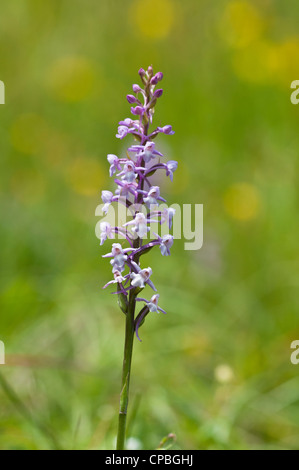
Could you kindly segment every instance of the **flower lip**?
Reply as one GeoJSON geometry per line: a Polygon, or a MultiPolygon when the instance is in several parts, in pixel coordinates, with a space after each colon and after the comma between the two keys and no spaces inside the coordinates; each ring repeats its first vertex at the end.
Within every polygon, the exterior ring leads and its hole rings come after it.
{"type": "Polygon", "coordinates": [[[148,280],[152,273],[152,269],[149,267],[146,269],[142,269],[144,270],[140,271],[140,274],[144,279],[146,281],[148,280]]]}

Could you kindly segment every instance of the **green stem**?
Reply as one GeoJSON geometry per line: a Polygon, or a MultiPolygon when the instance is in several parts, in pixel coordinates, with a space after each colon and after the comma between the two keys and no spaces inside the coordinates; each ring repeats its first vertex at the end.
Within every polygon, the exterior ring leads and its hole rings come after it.
{"type": "Polygon", "coordinates": [[[125,446],[127,413],[129,398],[129,390],[131,370],[134,336],[134,330],[135,302],[136,295],[134,294],[134,290],[131,290],[129,299],[129,303],[126,316],[126,324],[125,339],[124,354],[123,367],[122,384],[120,398],[119,418],[117,440],[117,450],[124,450],[125,446]]]}

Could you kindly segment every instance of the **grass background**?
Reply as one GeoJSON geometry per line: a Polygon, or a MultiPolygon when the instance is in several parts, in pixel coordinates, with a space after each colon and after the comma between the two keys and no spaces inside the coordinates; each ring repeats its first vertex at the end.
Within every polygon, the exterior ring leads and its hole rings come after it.
{"type": "Polygon", "coordinates": [[[131,142],[114,139],[118,121],[130,115],[125,95],[138,80],[137,69],[153,64],[155,70],[164,71],[163,94],[155,115],[156,125],[172,124],[177,134],[158,137],[159,148],[180,164],[174,183],[165,189],[169,203],[204,203],[204,246],[199,252],[184,251],[183,242],[176,242],[170,258],[161,258],[159,251],[149,257],[166,315],[152,315],[141,331],[143,342],[135,344],[131,393],[130,447],[154,450],[164,436],[173,431],[177,437],[174,449],[299,449],[298,368],[290,363],[290,342],[299,338],[298,315],[298,180],[299,108],[290,103],[290,83],[299,78],[298,1],[188,0],[84,0],[22,0],[0,3],[0,78],[6,84],[6,104],[0,107],[1,192],[0,338],[6,344],[6,365],[0,368],[0,449],[110,449],[114,447],[123,347],[124,319],[111,296],[100,289],[112,276],[94,232],[97,219],[94,215],[102,189],[109,189],[106,155],[111,152],[120,155],[131,142]]]}

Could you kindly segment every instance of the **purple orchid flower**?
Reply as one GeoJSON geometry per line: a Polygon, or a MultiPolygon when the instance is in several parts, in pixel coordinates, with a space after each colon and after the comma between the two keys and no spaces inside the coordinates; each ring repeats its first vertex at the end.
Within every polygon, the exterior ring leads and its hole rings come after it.
{"type": "Polygon", "coordinates": [[[143,199],[144,203],[149,207],[154,205],[158,205],[160,203],[157,201],[161,201],[166,202],[166,200],[160,196],[160,188],[157,186],[153,186],[148,190],[150,191],[138,190],[138,192],[143,195],[143,199]]]}
{"type": "Polygon", "coordinates": [[[133,182],[129,182],[125,180],[121,181],[117,179],[116,178],[115,182],[118,186],[118,187],[115,192],[118,196],[128,196],[129,194],[133,194],[131,195],[136,196],[137,194],[137,190],[138,186],[137,183],[133,182]]]}
{"type": "Polygon", "coordinates": [[[132,286],[141,288],[145,288],[145,284],[147,284],[155,291],[157,290],[154,285],[150,279],[150,277],[152,274],[152,269],[149,267],[145,269],[141,269],[136,262],[132,262],[133,268],[134,268],[136,272],[131,273],[131,277],[132,281],[131,282],[132,286]]]}
{"type": "Polygon", "coordinates": [[[144,145],[136,145],[129,147],[128,151],[135,152],[139,158],[141,157],[144,161],[146,163],[150,161],[152,159],[156,157],[163,157],[163,154],[159,152],[155,149],[155,143],[150,141],[149,141],[144,145]]]}
{"type": "Polygon", "coordinates": [[[102,222],[100,223],[101,237],[101,243],[99,244],[103,245],[105,241],[109,238],[115,238],[114,231],[110,224],[107,222],[102,222]]]}
{"type": "Polygon", "coordinates": [[[173,175],[176,170],[177,170],[178,166],[178,162],[173,160],[171,160],[166,163],[166,175],[170,177],[171,181],[173,181],[173,175]]]}
{"type": "Polygon", "coordinates": [[[107,157],[107,159],[110,165],[110,169],[109,170],[110,177],[112,177],[114,173],[118,170],[120,171],[121,169],[120,162],[119,158],[116,155],[110,154],[107,157]]]}
{"type": "Polygon", "coordinates": [[[136,179],[138,175],[138,174],[134,172],[138,171],[139,172],[145,170],[145,168],[143,167],[136,167],[134,163],[131,161],[127,161],[124,166],[123,171],[116,175],[121,177],[122,180],[127,182],[128,183],[133,183],[136,179]]]}
{"type": "Polygon", "coordinates": [[[109,285],[117,283],[120,284],[126,281],[126,279],[128,276],[128,275],[125,277],[122,276],[121,272],[116,269],[113,274],[114,278],[114,279],[108,282],[103,288],[104,289],[108,287],[109,285]]]}
{"type": "Polygon", "coordinates": [[[155,234],[156,235],[160,245],[160,248],[162,256],[170,256],[170,248],[172,247],[173,243],[173,236],[169,234],[165,235],[162,239],[159,235],[155,234]]]}
{"type": "Polygon", "coordinates": [[[148,300],[147,300],[143,298],[136,298],[136,301],[141,301],[146,303],[150,312],[154,312],[159,313],[160,311],[165,314],[167,312],[158,306],[159,294],[154,294],[149,302],[148,300]]]}
{"type": "Polygon", "coordinates": [[[136,298],[136,301],[141,301],[146,303],[146,308],[144,308],[142,312],[141,310],[141,315],[137,318],[135,330],[136,330],[136,335],[139,341],[141,342],[141,340],[139,334],[139,328],[141,323],[149,312],[157,312],[157,313],[161,312],[165,314],[166,314],[166,311],[159,307],[158,304],[159,294],[154,294],[156,295],[153,295],[150,301],[149,301],[144,298],[136,298]]]}
{"type": "Polygon", "coordinates": [[[102,193],[102,200],[104,204],[102,211],[105,214],[107,214],[109,207],[112,203],[118,199],[118,197],[114,196],[112,192],[111,191],[103,190],[102,193]]]}
{"type": "Polygon", "coordinates": [[[110,239],[120,236],[129,243],[129,248],[123,248],[120,243],[113,243],[111,252],[102,257],[110,259],[113,277],[104,287],[117,284],[118,288],[115,294],[119,295],[124,303],[123,310],[129,315],[129,309],[139,301],[144,301],[146,305],[142,312],[141,317],[137,315],[135,323],[135,330],[138,337],[138,329],[148,312],[166,312],[158,306],[159,295],[155,294],[150,301],[137,297],[138,293],[148,285],[155,291],[157,290],[151,280],[152,271],[150,267],[141,269],[140,260],[143,255],[158,245],[163,256],[169,256],[171,247],[173,243],[173,236],[169,234],[162,237],[156,234],[156,239],[145,243],[144,239],[149,235],[151,223],[160,224],[167,223],[170,231],[175,210],[171,208],[158,209],[159,203],[167,201],[161,196],[161,188],[152,184],[149,178],[153,178],[156,172],[162,170],[172,180],[179,163],[173,160],[163,163],[163,153],[157,150],[156,144],[153,140],[158,134],[173,135],[174,131],[170,125],[158,127],[150,133],[149,129],[153,119],[154,109],[164,91],[157,87],[163,78],[163,72],[154,73],[151,66],[146,71],[142,68],[138,71],[143,85],[134,84],[132,88],[134,94],[127,94],[127,101],[132,105],[131,112],[136,118],[129,118],[119,121],[117,138],[123,139],[130,134],[137,142],[127,148],[127,156],[119,157],[111,153],[107,156],[110,176],[117,176],[115,180],[117,187],[114,194],[110,191],[102,191],[103,213],[107,214],[111,204],[117,201],[125,205],[133,217],[121,226],[115,228],[105,221],[100,224],[100,237],[102,245],[110,239]],[[150,162],[155,160],[154,166],[150,166],[150,162]],[[156,206],[157,210],[151,209],[156,206]]]}
{"type": "Polygon", "coordinates": [[[158,127],[157,130],[161,133],[163,133],[167,135],[172,135],[176,133],[173,130],[171,125],[167,125],[163,127],[158,127]]]}
{"type": "Polygon", "coordinates": [[[160,126],[151,131],[155,107],[164,93],[160,85],[163,78],[163,72],[154,73],[152,65],[145,70],[141,68],[138,73],[143,86],[134,84],[132,88],[134,94],[127,94],[127,100],[131,107],[131,112],[135,118],[129,118],[119,121],[116,137],[122,139],[129,135],[135,139],[134,145],[129,146],[124,159],[112,154],[107,155],[110,176],[116,175],[115,183],[117,187],[114,193],[107,190],[102,191],[103,213],[107,215],[111,204],[115,202],[125,206],[129,220],[120,222],[114,228],[108,221],[103,221],[100,225],[101,246],[117,236],[124,237],[123,243],[128,243],[129,247],[125,248],[119,243],[113,243],[111,251],[102,257],[109,259],[112,271],[112,278],[103,288],[117,285],[116,291],[111,293],[118,296],[118,304],[125,315],[126,327],[126,335],[123,366],[123,376],[120,401],[119,422],[119,429],[117,439],[117,450],[124,450],[124,444],[133,341],[135,333],[140,341],[139,330],[148,314],[154,312],[167,312],[158,306],[159,296],[156,292],[149,301],[138,295],[149,287],[157,292],[156,288],[152,281],[153,272],[151,267],[142,268],[141,257],[158,246],[163,256],[169,256],[171,247],[173,243],[173,236],[169,234],[161,237],[157,234],[154,240],[144,241],[149,235],[151,224],[162,224],[167,223],[170,231],[175,210],[171,208],[159,208],[160,201],[167,202],[161,195],[163,187],[155,185],[152,179],[156,173],[161,171],[172,180],[178,165],[173,159],[163,163],[163,154],[157,150],[154,140],[161,134],[173,136],[174,132],[171,125],[160,126]],[[139,302],[145,302],[143,308],[137,313],[136,308],[139,302]]]}
{"type": "Polygon", "coordinates": [[[144,238],[150,230],[150,227],[148,227],[148,224],[152,222],[156,223],[156,220],[150,219],[149,219],[141,212],[137,212],[134,219],[131,221],[124,224],[124,227],[131,225],[133,225],[133,226],[132,230],[137,234],[140,239],[144,238]]]}

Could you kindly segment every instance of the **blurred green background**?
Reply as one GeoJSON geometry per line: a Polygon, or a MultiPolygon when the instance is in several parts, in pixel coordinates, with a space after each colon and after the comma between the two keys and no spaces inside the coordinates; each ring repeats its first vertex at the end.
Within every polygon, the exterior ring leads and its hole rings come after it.
{"type": "Polygon", "coordinates": [[[199,251],[184,251],[183,242],[175,242],[171,258],[161,258],[159,251],[148,256],[167,316],[152,314],[141,331],[142,343],[135,342],[129,426],[130,448],[155,449],[163,437],[172,431],[177,437],[174,449],[299,449],[299,367],[290,363],[290,343],[299,338],[298,313],[298,188],[299,108],[290,103],[290,83],[299,78],[299,9],[297,1],[263,0],[127,0],[19,0],[0,4],[0,78],[6,84],[6,104],[0,107],[1,190],[0,338],[6,344],[6,365],[0,368],[0,449],[112,449],[115,442],[125,323],[113,297],[100,289],[111,277],[109,264],[100,257],[110,245],[101,248],[94,232],[101,189],[112,189],[108,174],[107,153],[122,154],[132,139],[115,140],[118,121],[130,115],[125,96],[138,81],[137,69],[153,64],[155,71],[164,71],[164,91],[155,116],[156,125],[172,124],[176,133],[173,137],[161,136],[155,141],[168,158],[180,161],[173,185],[167,184],[168,203],[204,203],[204,247],[199,251]]]}

